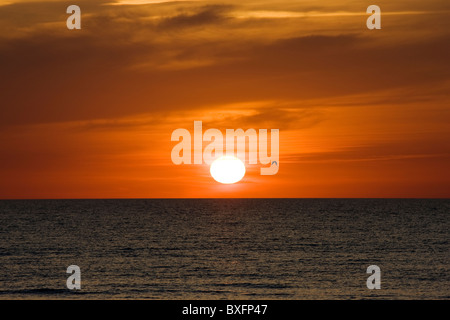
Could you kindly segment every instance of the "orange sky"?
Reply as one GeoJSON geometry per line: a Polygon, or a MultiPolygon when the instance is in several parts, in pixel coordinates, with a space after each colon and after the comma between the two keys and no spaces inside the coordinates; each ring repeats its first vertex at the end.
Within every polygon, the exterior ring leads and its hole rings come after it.
{"type": "Polygon", "coordinates": [[[316,197],[450,197],[450,107],[450,3],[445,0],[420,1],[416,0],[363,2],[359,1],[163,1],[115,0],[93,1],[35,1],[9,0],[0,5],[0,199],[45,198],[316,197]],[[208,165],[174,165],[171,160],[171,133],[179,127],[192,131],[194,120],[203,121],[204,129],[280,129],[280,170],[275,176],[259,176],[260,165],[249,166],[245,179],[234,185],[220,185],[210,177],[208,165]],[[382,30],[367,30],[365,9],[373,3],[382,8],[382,30]],[[66,29],[66,7],[72,4],[80,5],[82,13],[82,30],[66,29]]]}

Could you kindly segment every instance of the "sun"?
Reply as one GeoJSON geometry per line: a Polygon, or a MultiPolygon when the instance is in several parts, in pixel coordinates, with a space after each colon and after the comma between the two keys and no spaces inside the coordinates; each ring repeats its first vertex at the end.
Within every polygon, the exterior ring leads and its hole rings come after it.
{"type": "Polygon", "coordinates": [[[210,167],[210,172],[212,177],[218,182],[225,184],[232,184],[240,181],[245,175],[246,171],[244,163],[239,159],[233,156],[222,156],[213,162],[210,167]]]}

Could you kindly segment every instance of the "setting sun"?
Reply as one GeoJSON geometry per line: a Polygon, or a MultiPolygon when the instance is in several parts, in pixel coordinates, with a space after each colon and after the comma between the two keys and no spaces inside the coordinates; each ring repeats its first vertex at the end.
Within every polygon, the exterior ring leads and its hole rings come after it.
{"type": "Polygon", "coordinates": [[[212,177],[218,182],[225,184],[232,184],[240,181],[244,176],[246,171],[244,163],[239,159],[233,156],[224,156],[217,159],[211,164],[210,171],[212,177]]]}

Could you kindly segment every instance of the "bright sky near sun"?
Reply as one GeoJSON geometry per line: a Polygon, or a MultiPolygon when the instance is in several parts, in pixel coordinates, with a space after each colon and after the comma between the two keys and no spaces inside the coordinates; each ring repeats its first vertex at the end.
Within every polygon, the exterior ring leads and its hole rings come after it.
{"type": "Polygon", "coordinates": [[[0,85],[1,89],[0,128],[0,198],[53,198],[278,197],[449,197],[450,125],[450,76],[450,4],[447,0],[377,1],[382,10],[382,30],[367,30],[366,25],[368,3],[357,1],[145,1],[133,0],[75,1],[82,11],[82,30],[66,30],[66,9],[70,1],[23,1],[9,0],[0,4],[0,85]],[[275,176],[260,176],[259,165],[247,165],[245,177],[238,183],[226,185],[214,181],[207,165],[175,166],[171,160],[171,132],[179,127],[193,130],[193,121],[203,121],[204,129],[280,129],[280,170],[275,176]]]}

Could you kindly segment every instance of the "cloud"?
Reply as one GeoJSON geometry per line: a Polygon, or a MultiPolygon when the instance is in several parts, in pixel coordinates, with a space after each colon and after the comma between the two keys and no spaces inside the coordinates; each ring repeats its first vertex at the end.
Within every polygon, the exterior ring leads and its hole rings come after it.
{"type": "Polygon", "coordinates": [[[274,129],[283,128],[283,130],[299,130],[312,127],[318,125],[325,117],[321,110],[311,109],[301,109],[301,110],[293,108],[290,109],[282,108],[275,102],[271,102],[269,107],[265,107],[247,110],[240,110],[242,111],[228,114],[224,112],[214,112],[218,115],[208,121],[208,122],[222,128],[231,128],[237,124],[244,129],[253,128],[257,129],[262,128],[274,129]]]}
{"type": "MultiPolygon", "coordinates": [[[[354,11],[356,12],[344,11],[331,12],[311,11],[302,12],[296,11],[238,11],[233,13],[233,16],[237,18],[246,19],[252,18],[259,19],[275,19],[298,18],[317,18],[350,17],[367,17],[366,13],[362,11],[354,11]]],[[[442,13],[439,11],[399,11],[395,12],[382,12],[383,16],[396,15],[418,15],[425,14],[442,13]]]]}
{"type": "Polygon", "coordinates": [[[139,5],[158,4],[165,3],[184,2],[190,2],[201,1],[199,0],[116,0],[118,1],[108,3],[108,5],[139,5]]]}
{"type": "Polygon", "coordinates": [[[448,144],[446,145],[444,139],[429,139],[429,137],[421,137],[413,140],[398,140],[390,142],[376,142],[369,144],[343,147],[339,149],[330,150],[325,152],[311,152],[296,153],[295,151],[284,155],[283,161],[287,163],[335,163],[344,162],[348,163],[355,162],[366,162],[405,161],[427,159],[440,159],[440,161],[450,158],[450,148],[448,144]],[[438,145],[442,148],[437,148],[438,145]]]}
{"type": "Polygon", "coordinates": [[[230,6],[219,5],[203,6],[194,13],[180,13],[174,16],[163,17],[159,20],[157,24],[158,28],[164,30],[176,28],[178,29],[183,28],[195,27],[208,25],[212,24],[216,25],[225,21],[228,17],[223,14],[231,8],[230,6]]]}
{"type": "Polygon", "coordinates": [[[271,100],[279,101],[292,100],[297,101],[370,92],[389,88],[427,84],[445,79],[449,72],[446,62],[449,39],[431,39],[425,43],[404,45],[403,47],[371,46],[368,41],[352,35],[336,36],[309,36],[277,41],[269,44],[252,43],[235,45],[231,43],[222,47],[222,52],[208,52],[208,44],[201,44],[188,47],[167,47],[150,42],[145,44],[126,43],[125,39],[118,38],[113,42],[91,36],[75,36],[71,39],[56,37],[10,41],[2,52],[2,85],[4,89],[1,123],[9,123],[76,120],[113,117],[157,111],[162,109],[171,110],[208,108],[208,106],[242,101],[271,100]],[[159,64],[167,63],[166,56],[160,56],[161,50],[177,52],[179,62],[197,56],[200,61],[212,56],[214,61],[210,65],[184,70],[170,70],[150,69],[140,72],[126,68],[146,59],[159,64]],[[220,62],[221,56],[230,59],[220,62]]]}
{"type": "MultiPolygon", "coordinates": [[[[387,94],[376,98],[381,102],[396,100],[387,91],[397,88],[415,88],[420,91],[433,86],[441,86],[450,73],[447,58],[450,54],[450,36],[444,32],[425,38],[405,35],[400,43],[385,29],[383,38],[367,31],[305,30],[302,24],[291,24],[290,19],[270,19],[265,22],[234,18],[232,13],[239,11],[256,12],[241,6],[215,5],[201,6],[187,2],[180,6],[150,10],[144,6],[112,6],[90,5],[83,2],[83,10],[88,15],[83,21],[83,29],[78,32],[70,32],[65,27],[65,11],[56,3],[49,4],[35,3],[27,7],[26,16],[34,18],[28,24],[38,23],[35,28],[29,28],[16,37],[0,39],[0,67],[2,71],[1,85],[3,89],[0,125],[116,118],[142,114],[157,113],[161,110],[177,112],[184,110],[195,112],[218,106],[246,101],[274,101],[291,104],[295,110],[315,107],[316,100],[323,99],[329,105],[343,97],[365,95],[383,92],[387,94]],[[46,12],[44,16],[35,13],[46,12]]],[[[24,8],[23,4],[17,4],[0,9],[0,16],[13,24],[11,12],[24,8]]],[[[253,121],[277,116],[266,109],[266,116],[254,117],[253,121]]],[[[28,20],[24,18],[20,25],[25,28],[28,20]]],[[[358,106],[360,100],[347,101],[358,106]]],[[[405,101],[402,93],[396,101],[405,101]]]]}

